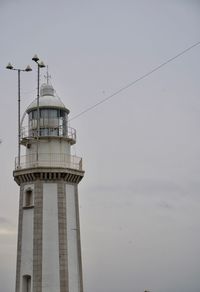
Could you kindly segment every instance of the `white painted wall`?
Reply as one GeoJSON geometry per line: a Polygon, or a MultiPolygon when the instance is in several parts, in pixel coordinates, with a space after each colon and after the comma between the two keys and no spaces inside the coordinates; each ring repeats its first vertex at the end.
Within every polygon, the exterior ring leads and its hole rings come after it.
{"type": "MultiPolygon", "coordinates": [[[[32,286],[33,272],[33,215],[34,210],[33,208],[31,209],[23,209],[22,231],[22,242],[21,257],[21,261],[20,282],[20,291],[22,292],[23,284],[23,275],[30,275],[31,277],[31,284],[32,286]]],[[[34,185],[30,184],[26,185],[24,189],[24,194],[28,188],[32,188],[34,193],[34,185]]]]}
{"type": "Polygon", "coordinates": [[[75,198],[75,187],[72,185],[68,185],[67,183],[66,188],[66,200],[67,232],[68,256],[68,264],[69,286],[69,292],[80,292],[80,283],[79,266],[78,260],[77,233],[77,229],[76,231],[77,225],[76,217],[75,198]]]}
{"type": "Polygon", "coordinates": [[[58,225],[58,217],[57,194],[57,183],[44,183],[43,186],[43,236],[42,259],[42,292],[53,292],[60,291],[59,265],[59,248],[58,225]]]}
{"type": "MultiPolygon", "coordinates": [[[[40,140],[39,146],[38,151],[39,149],[39,153],[60,153],[70,155],[70,151],[71,145],[64,140],[56,138],[48,137],[50,138],[44,138],[40,140]]],[[[26,149],[26,155],[30,155],[36,153],[36,141],[34,141],[31,143],[31,147],[26,149]]]]}
{"type": "MultiPolygon", "coordinates": [[[[70,161],[71,145],[64,140],[55,138],[45,138],[40,140],[38,151],[39,155],[39,165],[53,167],[58,167],[60,166],[65,168],[68,162],[70,166],[70,161]]],[[[34,140],[31,144],[30,148],[26,148],[26,156],[27,154],[26,161],[27,167],[29,167],[29,165],[33,166],[32,164],[36,162],[36,157],[37,147],[36,140],[34,140]]]]}

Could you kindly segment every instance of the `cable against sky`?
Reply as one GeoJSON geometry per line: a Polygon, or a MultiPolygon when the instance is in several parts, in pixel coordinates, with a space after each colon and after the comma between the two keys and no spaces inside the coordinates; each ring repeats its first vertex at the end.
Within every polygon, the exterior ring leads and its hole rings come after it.
{"type": "Polygon", "coordinates": [[[107,101],[113,97],[117,95],[123,91],[134,85],[140,81],[146,78],[155,72],[159,70],[166,65],[171,62],[180,57],[189,51],[196,47],[200,45],[200,41],[197,42],[183,50],[174,56],[165,61],[159,65],[155,67],[143,75],[136,79],[132,82],[122,87],[110,95],[103,99],[91,106],[82,111],[70,119],[69,121],[73,120],[83,115],[92,110],[103,103],[107,101]]]}

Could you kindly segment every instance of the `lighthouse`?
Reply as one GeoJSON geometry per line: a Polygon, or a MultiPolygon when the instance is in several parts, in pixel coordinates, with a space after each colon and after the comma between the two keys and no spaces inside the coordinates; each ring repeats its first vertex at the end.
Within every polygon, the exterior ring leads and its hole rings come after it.
{"type": "Polygon", "coordinates": [[[20,142],[24,147],[25,155],[16,158],[15,169],[13,173],[14,179],[20,188],[17,255],[16,280],[16,287],[15,292],[83,292],[80,234],[79,215],[78,192],[78,185],[84,175],[81,158],[71,155],[71,146],[76,143],[76,133],[75,129],[69,127],[68,122],[69,109],[67,109],[59,97],[56,96],[53,86],[49,84],[43,84],[40,88],[39,104],[37,99],[33,101],[26,110],[21,123],[21,129],[20,142]]]}

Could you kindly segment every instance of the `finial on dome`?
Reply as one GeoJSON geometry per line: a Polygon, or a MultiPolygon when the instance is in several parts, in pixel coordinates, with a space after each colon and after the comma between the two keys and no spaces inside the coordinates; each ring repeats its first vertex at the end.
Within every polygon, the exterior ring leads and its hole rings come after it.
{"type": "Polygon", "coordinates": [[[49,74],[48,65],[46,66],[47,68],[46,75],[44,75],[45,78],[48,86],[49,83],[50,78],[51,80],[51,75],[49,74]]]}
{"type": "Polygon", "coordinates": [[[40,90],[40,96],[54,96],[55,91],[52,85],[48,83],[50,82],[49,81],[51,77],[50,73],[49,75],[48,65],[46,66],[47,68],[46,75],[44,75],[44,76],[46,80],[46,84],[42,84],[40,90]]]}

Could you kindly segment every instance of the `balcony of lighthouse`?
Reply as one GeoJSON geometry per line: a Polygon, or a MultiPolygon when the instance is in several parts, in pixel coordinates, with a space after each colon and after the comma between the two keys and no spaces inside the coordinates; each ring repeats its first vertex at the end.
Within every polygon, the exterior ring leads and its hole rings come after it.
{"type": "MultiPolygon", "coordinates": [[[[55,122],[53,127],[48,127],[46,123],[46,126],[44,120],[40,120],[39,137],[39,139],[50,138],[60,138],[64,139],[70,143],[73,146],[76,142],[76,131],[74,128],[70,127],[63,127],[63,125],[61,125],[55,126],[55,122]]],[[[29,140],[37,139],[37,126],[33,127],[25,126],[21,128],[21,144],[25,146],[31,141],[29,140]]]]}
{"type": "Polygon", "coordinates": [[[37,168],[39,167],[44,168],[64,168],[77,170],[82,171],[82,158],[78,157],[74,155],[69,155],[61,153],[39,153],[38,157],[36,153],[28,155],[24,155],[20,157],[20,165],[18,157],[15,158],[15,170],[19,170],[37,168]]]}

